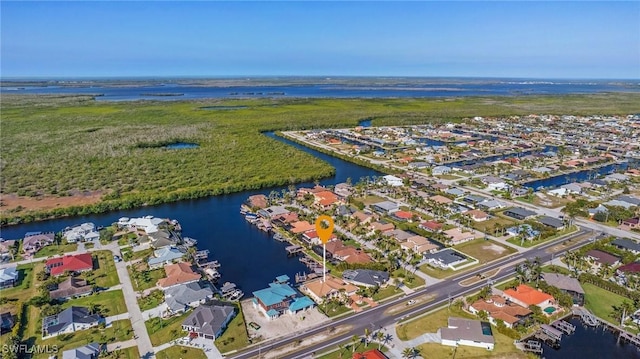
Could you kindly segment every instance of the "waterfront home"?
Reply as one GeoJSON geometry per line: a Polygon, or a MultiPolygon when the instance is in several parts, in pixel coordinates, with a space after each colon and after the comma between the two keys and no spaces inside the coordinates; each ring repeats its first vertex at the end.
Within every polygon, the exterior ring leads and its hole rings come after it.
{"type": "Polygon", "coordinates": [[[554,297],[548,294],[524,284],[520,284],[515,289],[509,288],[503,291],[503,296],[512,302],[527,308],[532,305],[536,305],[542,309],[553,305],[555,301],[554,297]]]}
{"type": "Polygon", "coordinates": [[[430,220],[430,221],[421,222],[418,226],[418,228],[431,232],[439,232],[442,228],[443,227],[442,223],[430,220]]]}
{"type": "Polygon", "coordinates": [[[636,206],[640,206],[640,198],[635,197],[628,195],[623,195],[616,197],[616,201],[617,199],[618,201],[628,203],[630,207],[636,206]]]}
{"type": "Polygon", "coordinates": [[[419,254],[429,253],[433,253],[440,247],[430,242],[424,237],[418,235],[414,235],[414,236],[407,238],[406,241],[400,243],[401,248],[404,250],[409,250],[419,254]]]}
{"type": "Polygon", "coordinates": [[[481,311],[485,311],[488,315],[488,319],[492,325],[497,325],[497,320],[502,320],[507,328],[512,328],[517,325],[522,324],[532,315],[532,311],[526,308],[506,300],[498,295],[493,295],[486,299],[480,299],[470,305],[468,309],[472,313],[477,315],[481,311]]]}
{"type": "Polygon", "coordinates": [[[486,213],[482,211],[477,209],[473,209],[463,213],[465,214],[463,215],[470,217],[473,221],[478,222],[480,222],[488,220],[490,216],[486,213]]]}
{"type": "Polygon", "coordinates": [[[545,226],[556,230],[560,230],[565,228],[565,225],[563,221],[559,219],[547,216],[543,216],[539,218],[538,217],[537,221],[545,226]]]}
{"type": "Polygon", "coordinates": [[[19,277],[19,273],[16,266],[9,267],[0,269],[0,289],[14,287],[17,282],[19,277]]]}
{"type": "Polygon", "coordinates": [[[536,216],[537,214],[535,212],[519,207],[514,207],[508,209],[503,212],[504,215],[520,220],[525,220],[536,216]]]}
{"type": "Polygon", "coordinates": [[[77,297],[89,295],[93,292],[93,287],[86,282],[88,281],[78,278],[70,277],[62,282],[57,284],[56,289],[49,291],[49,297],[52,299],[62,301],[77,297]]]}
{"type": "Polygon", "coordinates": [[[322,277],[305,282],[300,287],[300,289],[307,294],[317,303],[321,304],[326,300],[337,298],[347,298],[356,293],[358,289],[358,287],[332,275],[327,275],[324,281],[322,277]]]}
{"type": "Polygon", "coordinates": [[[90,242],[92,241],[99,240],[100,235],[97,231],[94,223],[88,222],[68,228],[63,231],[63,236],[67,241],[69,243],[74,243],[78,241],[86,241],[90,242]]]}
{"type": "Polygon", "coordinates": [[[262,209],[267,207],[268,206],[268,202],[267,197],[263,194],[257,194],[255,195],[249,196],[246,203],[252,208],[262,209]]]}
{"type": "Polygon", "coordinates": [[[442,232],[448,238],[450,245],[456,245],[470,241],[474,239],[475,235],[471,232],[464,232],[459,228],[453,228],[442,232]]]}
{"type": "Polygon", "coordinates": [[[382,287],[386,285],[390,277],[388,272],[375,270],[365,269],[355,269],[351,270],[345,270],[343,273],[342,278],[345,282],[353,284],[358,286],[371,287],[382,287]]]}
{"type": "Polygon", "coordinates": [[[25,234],[22,245],[22,249],[25,254],[29,256],[34,254],[42,248],[51,244],[55,242],[55,234],[52,232],[29,232],[25,234]]]}
{"type": "Polygon", "coordinates": [[[497,190],[497,191],[508,190],[510,187],[503,179],[492,176],[486,176],[479,179],[483,182],[482,183],[486,185],[486,189],[490,191],[497,190]]]}
{"type": "Polygon", "coordinates": [[[401,178],[391,175],[386,175],[382,177],[383,181],[388,185],[394,187],[398,187],[403,186],[403,181],[401,178]]]}
{"type": "Polygon", "coordinates": [[[147,235],[150,241],[150,245],[154,248],[157,249],[169,247],[177,245],[179,239],[171,233],[164,229],[160,229],[147,235]]]}
{"type": "Polygon", "coordinates": [[[638,254],[640,254],[640,244],[632,240],[624,238],[615,238],[617,239],[613,240],[610,244],[617,247],[617,248],[625,250],[637,255],[638,254]]]}
{"type": "Polygon", "coordinates": [[[388,357],[383,353],[377,349],[373,348],[375,349],[371,349],[364,352],[356,352],[352,354],[352,359],[388,359],[388,357]]]}
{"type": "Polygon", "coordinates": [[[444,175],[449,174],[452,170],[452,168],[448,166],[441,165],[439,166],[434,166],[431,171],[431,172],[433,176],[444,175]]]}
{"type": "Polygon", "coordinates": [[[0,239],[0,261],[7,260],[9,258],[13,259],[14,256],[13,253],[15,247],[17,249],[16,245],[18,244],[16,240],[5,240],[1,238],[0,239]]]}
{"type": "Polygon", "coordinates": [[[459,188],[450,188],[446,190],[445,193],[457,197],[461,196],[465,194],[465,191],[459,188]]]}
{"type": "Polygon", "coordinates": [[[167,277],[162,279],[158,280],[157,284],[161,289],[165,290],[174,286],[195,282],[200,280],[201,276],[200,274],[194,272],[190,264],[186,262],[182,262],[174,264],[165,265],[165,272],[167,277]]]}
{"type": "Polygon", "coordinates": [[[373,259],[365,252],[361,250],[354,247],[344,245],[344,243],[340,240],[334,240],[330,241],[325,245],[327,253],[329,253],[332,258],[351,264],[361,264],[372,263],[373,259]]]}
{"type": "MultiPolygon", "coordinates": [[[[311,245],[319,245],[321,242],[316,230],[310,230],[305,232],[304,232],[301,239],[311,245]]],[[[333,241],[337,239],[337,237],[335,234],[331,234],[329,241],[333,241]]]]}
{"type": "Polygon", "coordinates": [[[197,307],[182,323],[182,330],[189,332],[189,336],[196,336],[211,340],[214,340],[222,335],[228,324],[236,316],[236,307],[232,305],[223,302],[215,301],[197,307]]]}
{"type": "Polygon", "coordinates": [[[334,188],[334,192],[338,197],[340,200],[345,201],[348,197],[352,195],[353,190],[352,186],[346,183],[337,183],[334,188]]]}
{"type": "Polygon", "coordinates": [[[46,271],[53,276],[58,276],[67,273],[78,273],[93,270],[93,259],[90,253],[82,253],[84,254],[71,255],[50,259],[45,262],[46,271]]]}
{"type": "Polygon", "coordinates": [[[376,203],[372,204],[372,209],[375,211],[379,213],[386,214],[388,215],[393,213],[394,212],[399,210],[399,206],[396,202],[390,201],[383,201],[376,203]]]}
{"type": "Polygon", "coordinates": [[[268,219],[272,219],[282,215],[284,215],[290,212],[285,206],[271,206],[258,210],[257,214],[262,217],[268,219]]]}
{"type": "Polygon", "coordinates": [[[599,250],[594,249],[589,251],[585,254],[586,258],[591,261],[592,265],[596,268],[599,268],[604,265],[615,266],[620,263],[620,259],[618,256],[599,250]]]}
{"type": "Polygon", "coordinates": [[[542,279],[549,285],[555,287],[559,289],[563,292],[571,295],[574,304],[580,306],[584,305],[584,299],[585,293],[578,280],[574,278],[565,275],[554,273],[542,273],[542,279]]]}
{"type": "Polygon", "coordinates": [[[254,297],[252,300],[252,305],[260,311],[270,319],[274,319],[285,313],[292,314],[314,307],[315,303],[307,297],[300,294],[288,284],[290,277],[283,275],[276,278],[276,281],[269,283],[269,287],[253,292],[254,297]]]}
{"type": "Polygon", "coordinates": [[[210,286],[204,284],[204,283],[197,281],[178,285],[167,288],[164,292],[165,299],[168,309],[171,313],[179,313],[184,312],[190,308],[195,308],[213,298],[214,294],[210,286]]]}
{"type": "Polygon", "coordinates": [[[314,206],[322,210],[328,209],[336,204],[343,203],[336,194],[330,191],[329,190],[313,193],[314,201],[314,206]]]}
{"type": "Polygon", "coordinates": [[[450,248],[447,248],[437,252],[425,254],[425,259],[428,264],[434,267],[444,269],[450,269],[455,270],[455,266],[464,262],[468,259],[466,256],[450,248]]]}
{"type": "Polygon", "coordinates": [[[484,348],[488,350],[493,350],[495,341],[493,337],[492,331],[489,323],[461,318],[449,317],[448,320],[448,326],[440,329],[441,339],[441,344],[443,345],[456,347],[460,345],[484,348]]]}
{"type": "Polygon", "coordinates": [[[81,330],[85,330],[97,326],[104,319],[98,314],[91,314],[88,308],[76,306],[72,306],[55,315],[46,317],[42,320],[42,333],[43,337],[48,337],[66,333],[72,333],[81,330]]]}
{"type": "Polygon", "coordinates": [[[308,231],[315,230],[315,224],[312,224],[305,220],[306,221],[299,221],[291,223],[291,228],[288,230],[294,234],[300,234],[308,231]]]}
{"type": "Polygon", "coordinates": [[[575,183],[568,183],[570,184],[565,184],[560,186],[559,188],[565,189],[567,194],[578,194],[576,195],[582,194],[583,190],[583,189],[579,184],[575,183]]]}
{"type": "Polygon", "coordinates": [[[74,349],[68,350],[63,351],[61,359],[96,359],[99,357],[101,350],[101,344],[94,342],[74,349]]]}
{"type": "Polygon", "coordinates": [[[156,218],[152,216],[143,216],[145,217],[133,218],[123,217],[118,220],[118,226],[124,228],[135,231],[141,231],[148,235],[158,231],[162,225],[167,224],[166,220],[160,218],[156,218]]]}
{"type": "Polygon", "coordinates": [[[185,253],[178,249],[173,247],[163,247],[165,248],[158,249],[154,251],[154,257],[148,259],[148,265],[150,269],[160,268],[166,265],[171,264],[182,259],[184,257],[185,253]]]}

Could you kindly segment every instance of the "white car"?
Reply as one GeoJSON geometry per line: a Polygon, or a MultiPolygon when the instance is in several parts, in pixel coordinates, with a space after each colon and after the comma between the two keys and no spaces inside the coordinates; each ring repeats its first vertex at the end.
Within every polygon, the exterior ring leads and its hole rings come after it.
{"type": "Polygon", "coordinates": [[[410,300],[407,302],[407,305],[412,305],[416,303],[416,300],[412,300],[414,299],[410,300]]]}

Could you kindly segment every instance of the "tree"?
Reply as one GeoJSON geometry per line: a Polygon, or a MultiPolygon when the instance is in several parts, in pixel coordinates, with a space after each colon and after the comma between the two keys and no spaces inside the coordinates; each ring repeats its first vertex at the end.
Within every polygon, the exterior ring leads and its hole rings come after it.
{"type": "Polygon", "coordinates": [[[412,353],[412,348],[405,348],[402,352],[401,354],[403,358],[408,359],[410,359],[412,357],[413,351],[412,353]]]}
{"type": "Polygon", "coordinates": [[[479,319],[484,321],[488,320],[489,315],[487,311],[483,310],[482,310],[478,312],[477,315],[479,319]]]}
{"type": "Polygon", "coordinates": [[[382,331],[378,331],[376,334],[376,339],[377,339],[379,344],[378,349],[379,350],[380,350],[384,340],[385,336],[383,332],[382,331]]]}
{"type": "Polygon", "coordinates": [[[352,349],[352,353],[354,353],[356,349],[356,346],[360,339],[357,335],[353,335],[352,338],[352,344],[353,342],[352,349]]]}

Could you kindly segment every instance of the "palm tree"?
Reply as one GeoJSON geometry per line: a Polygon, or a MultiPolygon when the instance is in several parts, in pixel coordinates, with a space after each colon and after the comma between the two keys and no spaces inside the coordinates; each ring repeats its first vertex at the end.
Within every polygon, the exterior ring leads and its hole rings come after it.
{"type": "Polygon", "coordinates": [[[364,328],[364,341],[365,347],[366,347],[368,343],[368,339],[370,332],[371,331],[367,328],[364,328]]]}
{"type": "Polygon", "coordinates": [[[352,353],[354,353],[356,348],[356,346],[359,340],[360,340],[359,336],[355,335],[353,335],[352,338],[353,345],[352,346],[352,353]]]}
{"type": "Polygon", "coordinates": [[[385,344],[393,340],[393,336],[390,334],[385,334],[383,340],[383,345],[387,345],[385,344]]]}
{"type": "Polygon", "coordinates": [[[402,352],[401,354],[403,358],[407,359],[411,358],[413,354],[412,349],[413,348],[405,348],[402,352]]]}
{"type": "Polygon", "coordinates": [[[384,340],[385,336],[383,332],[379,331],[376,334],[376,338],[379,344],[378,349],[379,350],[380,350],[384,340]]]}

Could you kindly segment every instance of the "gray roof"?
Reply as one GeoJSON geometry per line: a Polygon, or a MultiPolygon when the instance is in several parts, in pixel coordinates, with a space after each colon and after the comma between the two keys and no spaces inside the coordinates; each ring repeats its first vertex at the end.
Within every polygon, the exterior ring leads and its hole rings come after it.
{"type": "Polygon", "coordinates": [[[640,244],[634,241],[628,239],[618,238],[611,242],[611,244],[612,244],[623,249],[640,252],[640,244]]]}
{"type": "Polygon", "coordinates": [[[509,213],[515,214],[524,218],[537,215],[536,214],[536,213],[527,209],[519,207],[515,207],[504,211],[505,216],[509,213]]]}
{"type": "Polygon", "coordinates": [[[389,273],[383,271],[364,269],[357,269],[353,270],[345,270],[343,273],[343,279],[365,284],[373,286],[377,285],[381,285],[389,280],[389,273]]]}
{"type": "Polygon", "coordinates": [[[462,190],[458,188],[451,188],[446,191],[447,194],[449,194],[457,196],[463,195],[465,192],[462,190]]]}
{"type": "Polygon", "coordinates": [[[627,195],[623,195],[616,198],[619,201],[626,202],[628,203],[636,206],[640,206],[640,199],[632,196],[627,195]]]}
{"type": "Polygon", "coordinates": [[[584,294],[585,293],[578,280],[574,278],[565,275],[554,273],[542,273],[542,277],[547,284],[562,290],[566,290],[584,294]]]}
{"type": "Polygon", "coordinates": [[[84,324],[88,324],[95,323],[101,320],[100,314],[91,314],[87,308],[83,307],[72,306],[53,316],[47,317],[44,320],[44,324],[46,329],[49,334],[57,333],[73,323],[84,324]],[[50,325],[46,325],[48,322],[50,325]]]}
{"type": "Polygon", "coordinates": [[[389,231],[385,232],[385,235],[392,237],[399,241],[403,241],[415,235],[415,234],[410,233],[400,229],[396,229],[389,231]]]}
{"type": "Polygon", "coordinates": [[[388,201],[381,201],[383,202],[374,203],[373,206],[386,211],[389,211],[397,209],[399,207],[397,203],[396,202],[388,201]]]}
{"type": "Polygon", "coordinates": [[[556,228],[560,228],[564,226],[564,222],[562,220],[555,218],[547,216],[540,217],[537,221],[545,225],[556,228]]]}
{"type": "Polygon", "coordinates": [[[198,328],[198,332],[209,335],[215,336],[220,330],[225,323],[228,316],[235,311],[235,307],[221,302],[213,302],[215,303],[198,306],[183,322],[184,325],[198,328]]]}
{"type": "Polygon", "coordinates": [[[435,259],[441,262],[446,265],[460,261],[466,259],[466,256],[450,248],[446,248],[438,252],[426,254],[425,257],[427,259],[435,259]]]}
{"type": "Polygon", "coordinates": [[[100,351],[100,344],[94,342],[78,348],[67,350],[62,353],[62,359],[92,359],[97,358],[100,351]]]}
{"type": "Polygon", "coordinates": [[[209,286],[204,287],[198,282],[192,282],[190,283],[184,284],[171,287],[165,290],[165,300],[169,308],[173,311],[183,310],[190,303],[204,300],[213,296],[213,291],[209,286]]]}
{"type": "MultiPolygon", "coordinates": [[[[484,343],[493,343],[495,342],[492,334],[484,334],[482,321],[451,317],[448,320],[448,328],[441,328],[441,338],[445,340],[450,340],[457,341],[462,339],[472,341],[484,343]]],[[[488,328],[489,333],[491,333],[490,325],[485,322],[485,328],[488,328]]]]}

